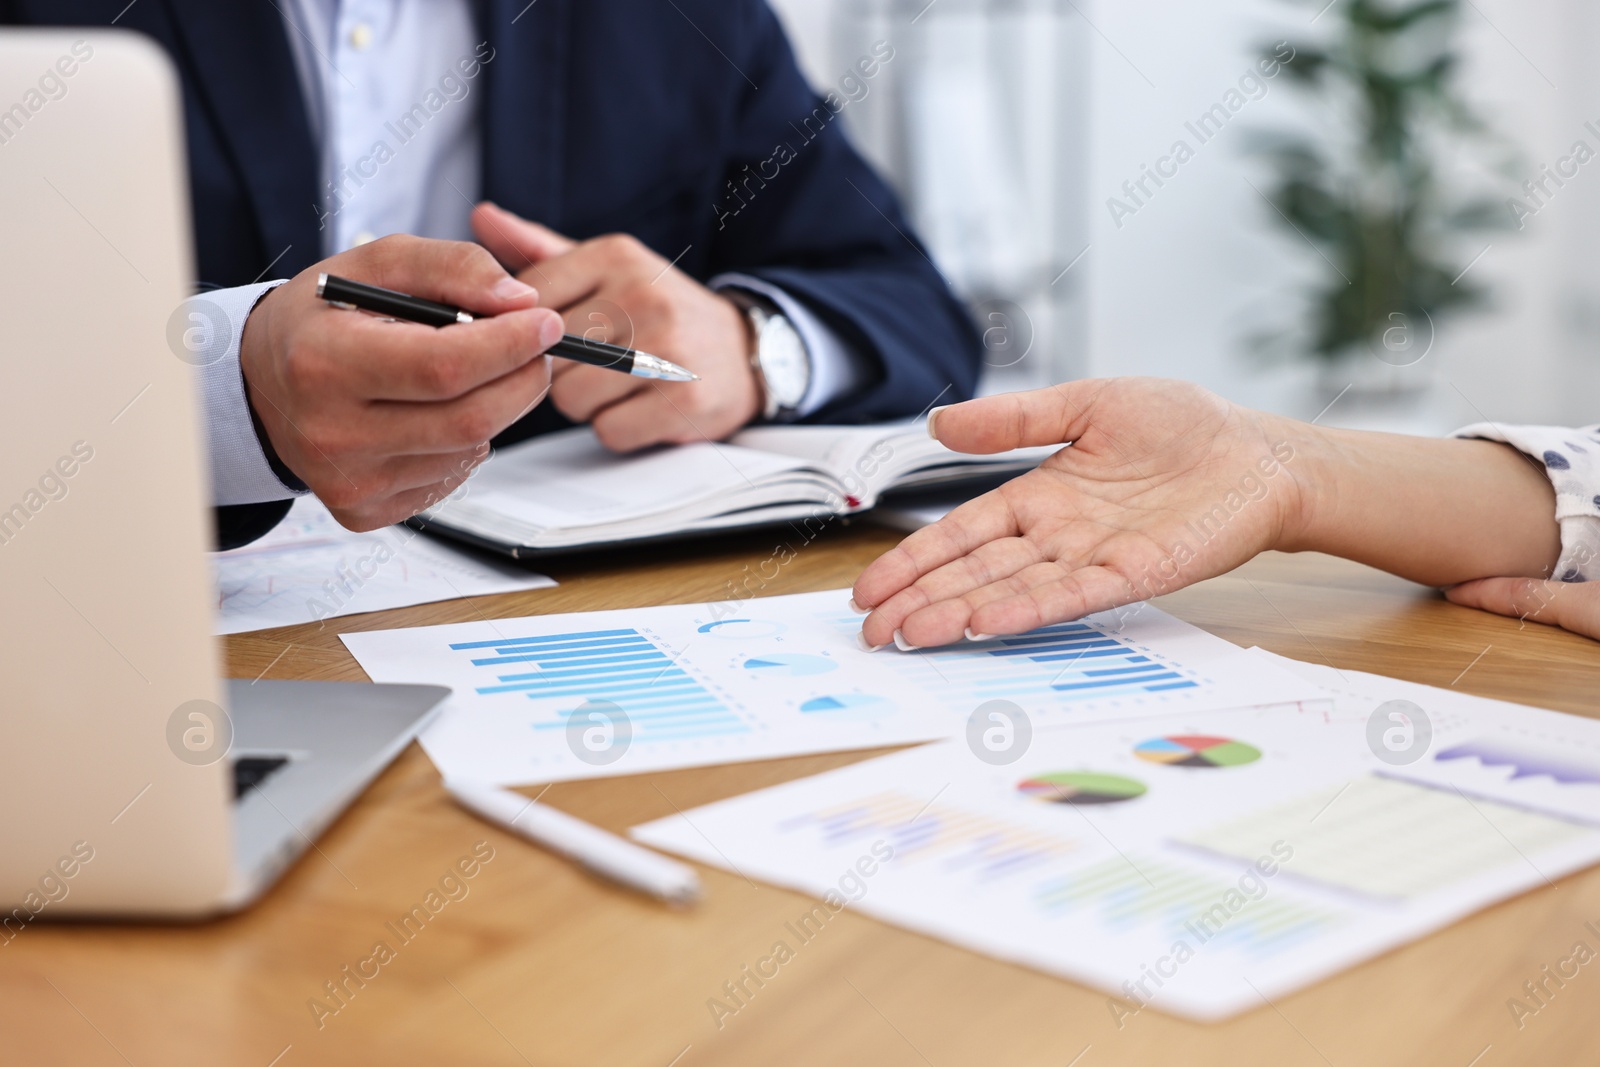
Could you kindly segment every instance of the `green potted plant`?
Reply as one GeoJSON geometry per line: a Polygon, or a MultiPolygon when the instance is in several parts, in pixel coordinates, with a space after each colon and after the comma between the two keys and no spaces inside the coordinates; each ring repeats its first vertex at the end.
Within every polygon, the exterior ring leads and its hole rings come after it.
{"type": "Polygon", "coordinates": [[[1295,60],[1283,67],[1290,81],[1314,99],[1322,121],[1302,131],[1257,135],[1254,149],[1269,161],[1275,178],[1265,194],[1276,209],[1269,216],[1313,261],[1319,275],[1308,296],[1308,321],[1295,330],[1259,340],[1313,355],[1321,364],[1324,387],[1399,394],[1427,386],[1428,371],[1415,369],[1432,348],[1436,327],[1453,312],[1483,304],[1488,293],[1467,274],[1478,252],[1461,235],[1505,225],[1505,208],[1497,200],[1454,192],[1440,176],[1442,155],[1497,142],[1456,91],[1454,38],[1462,0],[1336,0],[1317,17],[1331,20],[1320,40],[1293,42],[1295,60]]]}

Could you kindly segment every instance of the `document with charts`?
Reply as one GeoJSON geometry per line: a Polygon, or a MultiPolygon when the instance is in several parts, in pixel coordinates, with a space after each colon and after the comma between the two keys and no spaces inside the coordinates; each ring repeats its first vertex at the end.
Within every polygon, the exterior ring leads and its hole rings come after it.
{"type": "MultiPolygon", "coordinates": [[[[689,811],[635,828],[634,837],[650,845],[823,897],[825,907],[850,908],[969,948],[1099,987],[1119,1029],[1148,1009],[1210,1020],[1253,1008],[1517,893],[1543,887],[1600,859],[1600,722],[1372,676],[1316,670],[1340,685],[1330,705],[1185,713],[1037,731],[1027,751],[1007,766],[985,763],[962,739],[921,747],[689,811]]],[[[1287,662],[1257,650],[1263,669],[1287,662]]]]}
{"type": "Polygon", "coordinates": [[[847,589],[717,604],[686,604],[341,635],[373,681],[442,683],[456,691],[421,743],[446,775],[521,784],[916,742],[962,734],[980,704],[1008,700],[1025,712],[1033,730],[1063,723],[1232,706],[1286,703],[1317,696],[1317,686],[1283,670],[1257,663],[1244,650],[1147,606],[1043,628],[1032,633],[915,652],[863,652],[855,641],[861,620],[849,611],[847,589]]]}

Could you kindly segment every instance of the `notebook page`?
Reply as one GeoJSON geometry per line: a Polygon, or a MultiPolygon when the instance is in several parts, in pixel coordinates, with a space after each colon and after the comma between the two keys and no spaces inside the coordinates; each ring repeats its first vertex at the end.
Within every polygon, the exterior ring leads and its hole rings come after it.
{"type": "Polygon", "coordinates": [[[775,478],[808,470],[809,465],[800,459],[723,444],[698,443],[623,457],[604,448],[589,428],[583,427],[544,436],[499,451],[474,477],[426,516],[450,524],[453,513],[495,511],[530,527],[559,530],[645,522],[659,515],[703,509],[713,514],[737,505],[738,497],[775,478]]]}
{"type": "Polygon", "coordinates": [[[805,459],[833,473],[846,487],[852,510],[873,505],[879,495],[893,485],[899,473],[933,455],[941,454],[959,462],[962,458],[927,437],[922,421],[859,427],[827,426],[781,426],[749,428],[731,438],[738,445],[805,459]]]}
{"type": "Polygon", "coordinates": [[[833,472],[847,487],[862,507],[869,507],[888,490],[964,480],[978,476],[985,467],[1021,472],[1036,465],[1063,446],[1029,448],[993,455],[975,455],[956,452],[927,436],[925,421],[919,419],[865,427],[815,426],[759,427],[743,431],[732,439],[736,444],[809,459],[833,472]]]}

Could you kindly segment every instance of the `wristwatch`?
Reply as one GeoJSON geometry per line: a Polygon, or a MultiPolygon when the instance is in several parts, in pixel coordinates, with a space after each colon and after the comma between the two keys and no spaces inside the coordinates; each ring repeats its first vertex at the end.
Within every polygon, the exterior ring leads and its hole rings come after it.
{"type": "Polygon", "coordinates": [[[745,290],[729,289],[724,292],[745,312],[754,340],[751,361],[762,395],[762,420],[768,422],[791,422],[798,417],[800,405],[810,387],[812,372],[810,355],[802,338],[792,323],[773,301],[745,290]]]}

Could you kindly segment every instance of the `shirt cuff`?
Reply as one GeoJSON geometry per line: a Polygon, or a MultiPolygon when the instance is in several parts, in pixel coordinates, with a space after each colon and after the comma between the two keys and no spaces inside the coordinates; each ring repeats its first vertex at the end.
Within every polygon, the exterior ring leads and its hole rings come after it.
{"type": "Polygon", "coordinates": [[[185,302],[186,314],[191,327],[184,336],[189,358],[199,369],[205,412],[214,506],[252,504],[287,499],[306,491],[286,484],[275,474],[256,431],[245,390],[240,363],[240,346],[245,321],[263,295],[284,282],[280,280],[233,288],[206,291],[185,302]]]}
{"type": "Polygon", "coordinates": [[[864,388],[874,380],[874,369],[869,360],[846,344],[808,308],[781,288],[759,278],[744,273],[725,273],[711,279],[709,287],[713,289],[736,288],[752,292],[773,301],[793,325],[806,347],[811,367],[811,377],[807,391],[796,411],[798,417],[805,417],[864,388]]]}
{"type": "Polygon", "coordinates": [[[1489,423],[1479,423],[1458,430],[1451,436],[1489,440],[1508,444],[1541,463],[1556,492],[1556,519],[1560,527],[1562,550],[1552,576],[1567,583],[1600,579],[1600,425],[1579,429],[1539,426],[1505,426],[1489,423]]]}

